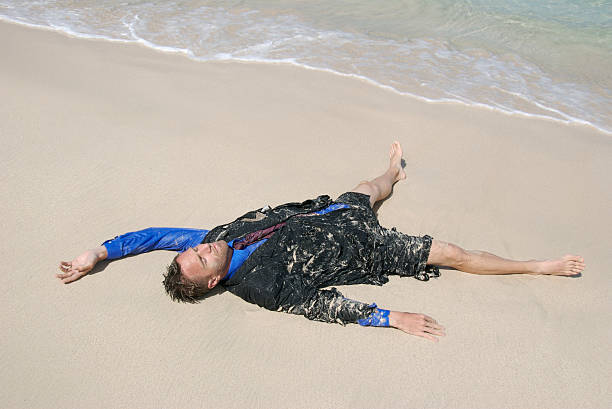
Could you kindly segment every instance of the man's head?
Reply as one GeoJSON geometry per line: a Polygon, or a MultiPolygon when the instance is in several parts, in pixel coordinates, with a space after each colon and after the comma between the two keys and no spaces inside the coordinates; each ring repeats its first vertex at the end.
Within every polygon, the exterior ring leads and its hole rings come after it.
{"type": "Polygon", "coordinates": [[[208,291],[216,286],[225,276],[229,269],[232,252],[226,242],[221,240],[213,243],[205,243],[189,249],[175,257],[167,269],[167,273],[164,277],[164,288],[174,301],[194,303],[208,291]]]}

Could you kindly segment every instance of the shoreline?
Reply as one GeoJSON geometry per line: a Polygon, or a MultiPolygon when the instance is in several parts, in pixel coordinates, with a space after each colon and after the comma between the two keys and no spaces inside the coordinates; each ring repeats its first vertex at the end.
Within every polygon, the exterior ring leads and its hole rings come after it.
{"type": "Polygon", "coordinates": [[[600,323],[612,320],[609,233],[612,197],[608,181],[612,168],[612,139],[593,129],[507,115],[450,104],[429,104],[397,95],[357,80],[291,67],[220,62],[204,64],[128,44],[91,41],[0,22],[0,52],[5,58],[0,68],[3,203],[5,243],[0,249],[6,273],[1,276],[4,361],[0,373],[6,392],[0,399],[1,407],[49,408],[165,407],[333,408],[412,407],[466,409],[500,407],[601,408],[609,402],[606,381],[612,362],[601,358],[612,341],[612,332],[600,323]],[[170,302],[162,287],[162,274],[174,253],[160,251],[100,264],[95,273],[67,286],[55,279],[57,264],[122,233],[154,226],[210,228],[233,220],[249,210],[328,194],[334,197],[388,168],[388,147],[395,138],[402,143],[407,176],[377,211],[381,225],[413,235],[424,235],[516,259],[550,258],[573,252],[585,257],[587,268],[579,279],[541,276],[478,277],[449,270],[427,283],[393,276],[385,286],[352,285],[338,288],[347,298],[376,303],[383,308],[429,314],[447,328],[447,336],[436,344],[393,330],[313,322],[299,316],[268,311],[225,292],[192,306],[170,302]]]}
{"type": "MultiPolygon", "coordinates": [[[[522,118],[549,121],[570,126],[583,126],[594,130],[608,136],[612,136],[612,130],[606,130],[586,120],[574,117],[550,107],[538,107],[544,111],[549,111],[566,119],[557,118],[543,114],[532,113],[516,110],[510,111],[481,103],[472,101],[468,102],[457,99],[444,98],[440,99],[433,99],[409,92],[403,92],[370,78],[356,74],[339,72],[332,69],[320,68],[290,61],[283,61],[240,59],[235,58],[215,60],[196,58],[190,50],[163,46],[159,46],[143,39],[126,40],[97,35],[78,33],[62,27],[52,27],[12,20],[0,15],[0,23],[13,24],[30,28],[48,31],[60,34],[70,38],[108,42],[112,43],[136,45],[158,52],[173,55],[178,55],[195,62],[202,63],[233,63],[273,65],[284,65],[295,68],[316,71],[347,78],[355,79],[376,87],[404,97],[410,98],[421,102],[433,104],[455,104],[471,108],[481,109],[500,114],[522,118]]],[[[533,100],[532,104],[540,105],[533,100]]]]}

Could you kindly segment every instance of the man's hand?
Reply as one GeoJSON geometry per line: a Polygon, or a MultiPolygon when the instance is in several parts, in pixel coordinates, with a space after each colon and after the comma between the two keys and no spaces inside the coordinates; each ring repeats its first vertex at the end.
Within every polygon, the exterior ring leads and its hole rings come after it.
{"type": "Polygon", "coordinates": [[[440,326],[433,318],[423,314],[417,314],[405,312],[391,311],[389,315],[389,322],[390,326],[401,330],[409,334],[423,337],[436,342],[439,340],[436,336],[445,336],[444,327],[440,326]]]}
{"type": "Polygon", "coordinates": [[[62,261],[58,268],[63,272],[55,276],[65,284],[66,284],[79,279],[93,269],[97,262],[106,259],[108,254],[105,246],[101,246],[94,249],[88,250],[77,257],[70,262],[66,261],[62,261]]]}

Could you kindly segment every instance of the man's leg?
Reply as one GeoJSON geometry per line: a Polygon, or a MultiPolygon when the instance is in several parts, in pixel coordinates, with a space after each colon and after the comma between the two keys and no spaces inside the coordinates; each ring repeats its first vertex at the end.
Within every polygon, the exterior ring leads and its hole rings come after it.
{"type": "Polygon", "coordinates": [[[402,149],[399,142],[395,141],[391,146],[389,155],[390,157],[390,165],[386,172],[380,176],[370,181],[365,181],[361,182],[354,188],[350,191],[366,194],[370,196],[370,206],[373,206],[376,202],[385,198],[391,193],[392,186],[398,181],[406,178],[406,175],[401,165],[402,153],[402,149]]]}
{"type": "Polygon", "coordinates": [[[570,276],[578,274],[584,270],[585,266],[583,257],[572,255],[567,255],[558,259],[521,261],[509,260],[484,251],[465,250],[456,245],[433,239],[428,259],[427,264],[452,267],[458,270],[469,273],[490,275],[497,274],[544,274],[570,276]]]}
{"type": "MultiPolygon", "coordinates": [[[[474,250],[465,250],[456,245],[433,239],[428,259],[426,264],[452,267],[458,270],[474,274],[548,274],[569,276],[578,274],[586,268],[582,257],[573,255],[567,255],[561,258],[548,260],[541,260],[519,261],[505,259],[487,252],[474,250]]],[[[401,166],[402,150],[400,144],[396,141],[391,145],[390,154],[390,166],[384,174],[370,181],[365,181],[356,186],[352,191],[370,195],[370,206],[373,206],[376,202],[385,198],[391,193],[392,186],[398,181],[407,178],[401,166]]]]}

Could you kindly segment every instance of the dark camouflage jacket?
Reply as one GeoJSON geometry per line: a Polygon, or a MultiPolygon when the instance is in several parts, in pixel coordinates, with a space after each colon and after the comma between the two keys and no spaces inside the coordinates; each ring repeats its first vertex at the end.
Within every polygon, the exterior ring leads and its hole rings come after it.
{"type": "Polygon", "coordinates": [[[381,227],[369,209],[354,207],[335,210],[324,215],[307,216],[307,214],[324,208],[333,203],[329,196],[324,195],[301,203],[287,203],[272,209],[266,208],[249,212],[230,223],[216,227],[206,235],[204,242],[227,241],[242,237],[249,233],[285,222],[287,223],[254,252],[234,274],[231,278],[223,283],[224,288],[247,301],[268,309],[303,315],[310,319],[329,322],[350,323],[369,316],[374,311],[375,306],[345,298],[336,288],[324,289],[329,286],[364,283],[380,285],[388,281],[387,272],[393,273],[393,267],[405,261],[387,236],[390,231],[381,227]]]}

